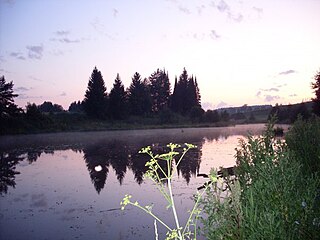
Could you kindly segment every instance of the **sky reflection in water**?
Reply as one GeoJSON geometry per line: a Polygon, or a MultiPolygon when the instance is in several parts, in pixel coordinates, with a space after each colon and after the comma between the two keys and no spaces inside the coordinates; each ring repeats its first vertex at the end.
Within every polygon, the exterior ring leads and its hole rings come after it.
{"type": "MultiPolygon", "coordinates": [[[[0,149],[1,163],[0,168],[1,174],[0,185],[1,189],[0,239],[144,239],[154,238],[153,222],[151,218],[136,208],[129,208],[125,211],[120,211],[120,202],[125,194],[132,194],[134,200],[138,200],[143,205],[153,203],[155,212],[173,226],[173,219],[170,212],[166,211],[166,203],[149,180],[143,181],[143,175],[147,169],[144,164],[149,160],[147,156],[137,153],[141,148],[151,144],[154,152],[163,152],[168,150],[164,146],[169,142],[174,142],[182,144],[186,142],[196,144],[198,148],[190,151],[182,162],[178,169],[178,175],[173,179],[174,196],[182,224],[187,220],[187,212],[193,205],[192,194],[204,183],[206,179],[196,177],[197,173],[208,173],[211,167],[228,166],[234,165],[234,150],[240,137],[244,137],[250,131],[255,134],[259,134],[263,130],[263,125],[224,128],[149,130],[87,133],[53,134],[29,136],[1,137],[0,149]]],[[[166,230],[159,226],[162,238],[166,230]]]]}

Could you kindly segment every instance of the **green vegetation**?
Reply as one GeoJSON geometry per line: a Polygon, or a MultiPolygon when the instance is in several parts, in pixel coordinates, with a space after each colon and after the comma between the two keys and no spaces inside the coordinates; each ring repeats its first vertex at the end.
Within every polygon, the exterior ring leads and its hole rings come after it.
{"type": "MultiPolygon", "coordinates": [[[[180,145],[171,143],[167,145],[170,151],[168,153],[158,154],[155,155],[152,151],[150,146],[143,148],[139,153],[147,154],[151,159],[145,164],[149,169],[145,174],[145,178],[151,179],[168,204],[167,209],[171,209],[175,220],[175,227],[170,227],[162,220],[158,216],[152,212],[152,205],[142,206],[136,201],[134,202],[131,201],[132,195],[126,195],[121,203],[121,209],[123,210],[127,205],[131,205],[137,207],[154,218],[155,234],[155,238],[158,239],[157,223],[162,224],[167,230],[167,235],[166,239],[177,239],[181,240],[188,239],[196,239],[197,233],[197,224],[201,211],[198,206],[202,196],[205,193],[206,189],[201,193],[197,193],[194,198],[195,200],[195,206],[190,210],[190,214],[185,226],[182,226],[179,221],[179,217],[177,213],[173,196],[172,183],[172,178],[175,176],[176,170],[184,156],[191,149],[196,147],[194,145],[186,143],[182,152],[178,152],[181,147],[180,145]]],[[[211,181],[214,182],[217,180],[213,172],[211,176],[211,181]]],[[[205,188],[209,187],[208,183],[205,188]]]]}
{"type": "Polygon", "coordinates": [[[175,81],[172,94],[168,71],[158,69],[151,74],[149,78],[142,80],[140,74],[136,72],[128,89],[123,86],[119,73],[117,75],[110,93],[108,94],[103,77],[100,71],[95,67],[90,77],[84,99],[80,101],[75,101],[70,104],[68,111],[64,111],[62,106],[46,101],[39,105],[28,103],[25,110],[21,109],[13,101],[18,95],[13,93],[13,82],[6,82],[3,75],[0,79],[0,134],[36,133],[43,132],[74,131],[80,131],[118,129],[178,127],[204,127],[267,122],[270,116],[277,115],[279,123],[293,123],[300,114],[304,120],[311,117],[311,111],[318,115],[319,95],[319,72],[315,77],[316,82],[311,84],[317,96],[311,102],[289,105],[265,105],[234,107],[222,109],[204,111],[201,106],[201,96],[196,76],[189,76],[185,68],[180,76],[175,81]]]}
{"type": "Polygon", "coordinates": [[[268,124],[266,131],[261,137],[248,136],[247,141],[240,140],[236,153],[237,164],[234,177],[228,177],[221,179],[208,190],[202,204],[207,217],[203,219],[204,233],[208,239],[319,239],[320,233],[320,183],[319,172],[320,152],[319,135],[320,118],[315,118],[309,121],[298,120],[286,136],[287,143],[275,139],[272,123],[268,124]],[[222,188],[227,189],[222,192],[222,188]]]}
{"type": "Polygon", "coordinates": [[[318,71],[315,76],[314,78],[315,82],[312,83],[312,89],[314,89],[314,92],[316,96],[312,99],[313,101],[313,112],[319,116],[320,116],[320,71],[318,71]]]}

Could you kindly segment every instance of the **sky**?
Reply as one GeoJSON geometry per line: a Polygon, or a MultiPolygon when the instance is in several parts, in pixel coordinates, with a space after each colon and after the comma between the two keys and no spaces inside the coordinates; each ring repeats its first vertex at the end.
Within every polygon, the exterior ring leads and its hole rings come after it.
{"type": "Polygon", "coordinates": [[[136,71],[145,79],[159,68],[168,71],[172,90],[175,77],[180,75],[185,67],[190,76],[196,76],[200,90],[203,109],[213,109],[232,106],[272,104],[292,104],[310,100],[314,95],[311,86],[315,75],[320,69],[320,0],[169,0],[0,0],[0,76],[5,76],[6,81],[13,81],[15,93],[20,94],[14,101],[23,108],[28,102],[39,104],[48,101],[62,105],[66,110],[73,101],[83,100],[90,76],[95,66],[101,71],[109,93],[118,72],[125,87],[129,87],[133,75],[136,71]]]}

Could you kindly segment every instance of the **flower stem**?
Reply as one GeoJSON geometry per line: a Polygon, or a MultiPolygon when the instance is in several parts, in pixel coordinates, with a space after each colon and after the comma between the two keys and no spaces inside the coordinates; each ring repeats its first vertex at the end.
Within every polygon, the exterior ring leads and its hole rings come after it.
{"type": "Polygon", "coordinates": [[[178,234],[180,239],[182,239],[181,231],[178,218],[175,206],[172,192],[171,184],[171,180],[172,179],[168,178],[168,184],[169,192],[171,200],[172,205],[172,209],[174,216],[174,217],[176,224],[178,234]]]}

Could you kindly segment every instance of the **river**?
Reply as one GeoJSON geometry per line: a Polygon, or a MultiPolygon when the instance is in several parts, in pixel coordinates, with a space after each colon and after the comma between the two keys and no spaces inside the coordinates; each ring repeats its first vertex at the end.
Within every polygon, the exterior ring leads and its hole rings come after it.
{"type": "MultiPolygon", "coordinates": [[[[176,175],[173,180],[173,187],[174,197],[180,220],[183,226],[187,218],[188,211],[193,205],[192,196],[196,191],[207,179],[197,177],[197,173],[208,173],[212,167],[218,168],[220,166],[229,167],[235,164],[234,154],[240,138],[245,138],[249,132],[254,135],[261,134],[264,128],[261,124],[216,128],[198,128],[89,132],[61,133],[11,136],[0,136],[1,175],[0,184],[0,239],[14,240],[39,239],[57,240],[63,239],[154,239],[153,219],[137,208],[129,207],[123,211],[120,210],[120,202],[126,194],[132,194],[132,200],[137,200],[142,205],[154,205],[153,211],[169,225],[174,226],[172,213],[166,209],[166,202],[157,191],[151,181],[143,179],[143,174],[148,168],[144,166],[148,158],[137,152],[143,147],[149,145],[157,152],[167,151],[165,147],[167,143],[172,142],[181,144],[190,143],[197,145],[197,149],[191,150],[180,164],[176,175]]],[[[166,230],[158,224],[160,239],[164,239],[166,230]]]]}

